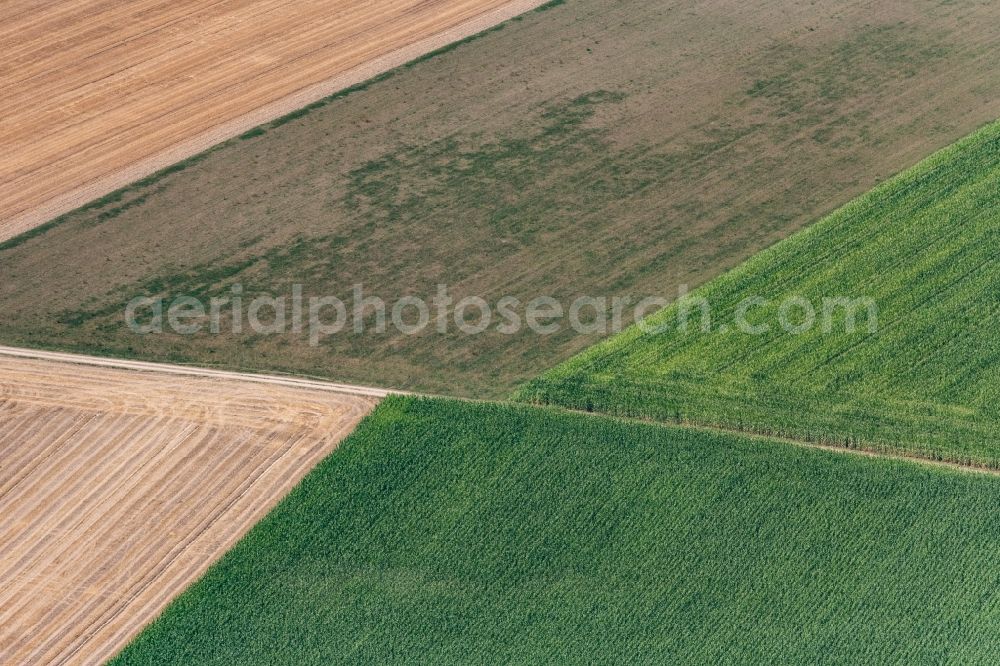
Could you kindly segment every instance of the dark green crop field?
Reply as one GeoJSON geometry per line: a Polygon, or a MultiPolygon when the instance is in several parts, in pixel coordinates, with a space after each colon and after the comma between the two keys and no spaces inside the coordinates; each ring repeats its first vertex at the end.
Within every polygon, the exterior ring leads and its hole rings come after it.
{"type": "Polygon", "coordinates": [[[650,319],[647,327],[636,327],[576,357],[528,385],[519,394],[522,399],[608,413],[707,424],[881,450],[896,450],[933,458],[994,466],[1000,464],[1000,161],[1000,124],[994,124],[937,154],[800,233],[759,255],[650,319]]]}
{"type": "Polygon", "coordinates": [[[222,298],[240,284],[246,301],[263,294],[285,298],[298,283],[304,296],[349,299],[355,285],[390,303],[402,297],[430,298],[445,283],[455,299],[552,298],[676,296],[678,284],[700,285],[840,206],[884,179],[1000,115],[1000,3],[976,0],[891,2],[763,0],[751,4],[734,0],[568,0],[255,130],[0,247],[0,341],[6,344],[235,369],[310,375],[366,384],[480,398],[506,396],[518,385],[606,337],[610,332],[483,332],[340,332],[311,346],[307,333],[289,328],[262,335],[224,325],[221,333],[136,335],[124,325],[125,304],[136,296],[222,298]]]}
{"type": "Polygon", "coordinates": [[[956,472],[914,463],[817,451],[762,439],[556,412],[541,408],[390,397],[278,507],[118,657],[113,664],[552,663],[991,663],[1000,651],[1000,513],[1000,479],[992,475],[956,472]]]}

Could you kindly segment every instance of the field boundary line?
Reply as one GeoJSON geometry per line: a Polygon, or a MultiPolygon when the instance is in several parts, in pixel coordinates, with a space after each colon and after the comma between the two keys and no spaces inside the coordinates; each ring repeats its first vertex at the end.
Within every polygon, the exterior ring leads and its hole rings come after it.
{"type": "MultiPolygon", "coordinates": [[[[495,401],[430,394],[382,388],[338,383],[297,377],[229,371],[193,366],[92,356],[79,354],[0,346],[0,357],[25,358],[141,372],[247,382],[368,397],[383,398],[394,395],[454,400],[462,402],[490,403],[495,401]]],[[[630,417],[568,408],[557,405],[539,405],[511,402],[522,406],[556,410],[560,412],[613,419],[625,422],[646,424],[667,428],[680,428],[741,436],[752,440],[773,442],[821,451],[905,462],[958,472],[1000,477],[1000,469],[935,459],[900,451],[880,451],[862,446],[855,448],[767,434],[694,422],[672,423],[637,417],[630,417]]]]}
{"type": "Polygon", "coordinates": [[[330,382],[305,378],[229,371],[201,367],[143,361],[137,361],[68,353],[0,346],[0,356],[13,357],[133,371],[140,372],[247,382],[323,391],[342,394],[379,398],[384,398],[390,395],[411,395],[404,391],[330,382]]]}
{"type": "Polygon", "coordinates": [[[31,209],[23,211],[0,223],[0,244],[91,202],[255,128],[392,70],[454,43],[459,42],[547,4],[551,0],[512,0],[503,6],[484,12],[461,23],[375,58],[323,81],[318,82],[227,121],[159,152],[136,161],[111,173],[55,197],[31,209]]]}
{"type": "Polygon", "coordinates": [[[862,446],[856,448],[823,443],[783,436],[772,435],[722,426],[693,422],[665,422],[647,418],[623,416],[569,408],[551,404],[514,403],[530,406],[547,408],[567,413],[615,419],[623,422],[658,426],[668,428],[679,428],[705,432],[740,436],[756,441],[764,441],[829,452],[910,463],[969,474],[978,474],[1000,478],[1000,469],[984,466],[935,459],[901,451],[880,451],[862,446]]]}

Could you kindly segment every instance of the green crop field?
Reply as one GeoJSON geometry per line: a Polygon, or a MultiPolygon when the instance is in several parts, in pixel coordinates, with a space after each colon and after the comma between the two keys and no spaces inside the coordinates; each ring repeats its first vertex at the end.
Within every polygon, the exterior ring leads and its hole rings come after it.
{"type": "Polygon", "coordinates": [[[770,249],[650,318],[646,327],[636,327],[568,361],[520,390],[521,399],[608,413],[707,424],[881,450],[896,450],[946,460],[996,466],[1000,460],[1000,263],[1000,124],[994,124],[933,156],[800,233],[770,249]],[[853,306],[830,304],[836,298],[856,299],[853,306]]]}
{"type": "Polygon", "coordinates": [[[301,374],[366,384],[477,398],[507,396],[516,386],[608,336],[609,330],[580,334],[566,327],[550,335],[490,330],[476,336],[459,333],[341,332],[311,346],[307,334],[287,328],[268,335],[239,332],[137,335],[124,325],[124,307],[134,296],[224,298],[239,284],[247,302],[255,295],[287,296],[298,283],[306,296],[350,298],[355,284],[390,303],[404,297],[432,298],[442,282],[458,298],[557,298],[674,295],[680,283],[700,285],[1000,114],[1000,4],[977,0],[890,2],[762,0],[753,4],[712,0],[567,0],[264,126],[0,246],[0,339],[4,344],[246,370],[301,374]]]}
{"type": "Polygon", "coordinates": [[[1000,550],[1000,478],[912,463],[820,451],[744,436],[621,421],[531,407],[391,397],[262,522],[120,655],[113,664],[548,663],[936,663],[989,663],[1000,650],[1000,550]]]}

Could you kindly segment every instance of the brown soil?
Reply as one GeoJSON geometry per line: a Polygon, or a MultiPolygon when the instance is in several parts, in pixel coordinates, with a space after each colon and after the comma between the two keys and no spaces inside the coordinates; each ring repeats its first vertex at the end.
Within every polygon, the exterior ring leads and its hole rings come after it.
{"type": "Polygon", "coordinates": [[[346,382],[477,398],[507,396],[512,387],[603,338],[601,333],[507,334],[491,330],[475,337],[456,333],[334,335],[313,347],[302,334],[136,335],[123,324],[125,303],[143,295],[225,297],[236,282],[252,293],[286,296],[294,283],[303,284],[305,295],[350,298],[354,283],[391,303],[408,294],[430,300],[443,282],[455,300],[476,295],[495,305],[503,295],[527,302],[548,294],[567,304],[577,297],[676,297],[680,285],[696,287],[1000,114],[1000,2],[920,0],[904,3],[705,0],[571,0],[542,12],[530,12],[507,26],[245,140],[234,140],[198,161],[87,210],[67,214],[62,223],[0,249],[0,340],[8,344],[235,369],[323,376],[346,382]]]}

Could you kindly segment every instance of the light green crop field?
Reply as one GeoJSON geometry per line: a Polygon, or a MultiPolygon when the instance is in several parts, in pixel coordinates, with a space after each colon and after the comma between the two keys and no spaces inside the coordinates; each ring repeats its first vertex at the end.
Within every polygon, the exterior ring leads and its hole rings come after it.
{"type": "Polygon", "coordinates": [[[1000,124],[995,124],[938,153],[804,231],[762,253],[638,326],[571,359],[519,391],[520,399],[615,414],[712,425],[992,466],[1000,464],[1000,227],[1000,124]]]}
{"type": "Polygon", "coordinates": [[[1000,651],[1000,513],[1000,479],[913,463],[813,450],[760,439],[519,406],[391,397],[331,456],[116,659],[113,664],[550,663],[945,663],[990,663],[1000,651]]]}

